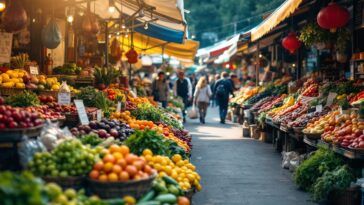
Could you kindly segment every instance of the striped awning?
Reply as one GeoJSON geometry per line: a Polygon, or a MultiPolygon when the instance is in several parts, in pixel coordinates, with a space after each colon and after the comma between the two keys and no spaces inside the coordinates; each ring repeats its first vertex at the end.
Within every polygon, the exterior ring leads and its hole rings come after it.
{"type": "Polygon", "coordinates": [[[270,31],[280,23],[290,16],[299,6],[303,1],[304,0],[287,0],[270,15],[260,24],[256,27],[251,30],[251,41],[253,42],[257,40],[266,34],[270,31]]]}

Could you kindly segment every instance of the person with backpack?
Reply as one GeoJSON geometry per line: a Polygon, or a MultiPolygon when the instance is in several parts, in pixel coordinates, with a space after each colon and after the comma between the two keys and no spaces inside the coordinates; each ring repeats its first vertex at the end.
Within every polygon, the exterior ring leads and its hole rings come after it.
{"type": "Polygon", "coordinates": [[[210,97],[212,96],[212,92],[210,87],[207,82],[206,77],[201,77],[198,82],[195,89],[194,96],[194,104],[196,104],[198,108],[199,112],[200,119],[200,123],[205,124],[205,119],[207,111],[208,105],[209,105],[210,97]]]}
{"type": "Polygon", "coordinates": [[[185,73],[182,71],[181,70],[178,74],[178,78],[175,83],[174,86],[174,92],[175,96],[178,96],[182,98],[184,105],[184,109],[182,110],[183,120],[184,124],[186,121],[186,110],[189,104],[189,102],[192,98],[192,86],[190,80],[187,78],[185,78],[185,73]]]}
{"type": "Polygon", "coordinates": [[[214,92],[214,96],[219,105],[220,121],[221,124],[225,124],[225,121],[227,113],[228,108],[229,96],[230,94],[234,95],[233,90],[234,90],[230,80],[227,78],[229,77],[228,73],[224,72],[222,72],[221,75],[221,79],[219,80],[215,83],[214,92]]]}
{"type": "Polygon", "coordinates": [[[154,101],[159,102],[161,103],[163,108],[166,108],[167,106],[168,100],[168,96],[169,88],[165,78],[165,73],[162,71],[161,70],[158,74],[158,78],[153,81],[152,86],[152,94],[154,98],[154,101]]]}

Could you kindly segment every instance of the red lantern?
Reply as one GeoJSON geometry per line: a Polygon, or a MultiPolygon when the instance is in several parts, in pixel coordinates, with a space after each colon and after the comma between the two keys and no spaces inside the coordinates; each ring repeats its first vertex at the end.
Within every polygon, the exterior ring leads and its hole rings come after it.
{"type": "Polygon", "coordinates": [[[125,54],[127,58],[129,63],[132,64],[134,64],[138,62],[138,55],[136,51],[132,48],[125,54]]]}
{"type": "Polygon", "coordinates": [[[292,55],[301,45],[301,43],[296,36],[297,35],[293,32],[290,32],[287,37],[283,38],[282,43],[283,47],[288,50],[292,55]]]}
{"type": "Polygon", "coordinates": [[[348,23],[350,16],[349,11],[345,8],[333,2],[326,7],[321,9],[317,16],[317,21],[320,27],[324,28],[325,29],[329,29],[335,33],[336,29],[344,26],[348,23]]]}

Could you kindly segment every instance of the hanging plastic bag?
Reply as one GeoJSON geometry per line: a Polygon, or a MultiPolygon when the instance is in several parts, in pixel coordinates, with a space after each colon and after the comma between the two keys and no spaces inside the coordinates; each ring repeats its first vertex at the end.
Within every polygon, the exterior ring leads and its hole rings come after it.
{"type": "Polygon", "coordinates": [[[19,157],[19,161],[21,165],[23,168],[27,168],[28,163],[33,159],[33,155],[38,152],[43,152],[47,151],[43,144],[42,143],[39,139],[31,138],[26,137],[28,136],[24,136],[23,140],[20,144],[18,150],[19,157]]]}
{"type": "Polygon", "coordinates": [[[191,110],[188,111],[188,117],[191,119],[197,119],[198,117],[198,112],[195,105],[193,105],[191,110]]]}
{"type": "Polygon", "coordinates": [[[12,0],[7,2],[9,3],[2,16],[1,23],[4,30],[9,33],[16,33],[26,28],[27,24],[28,17],[26,12],[21,1],[19,0],[12,0]]]}
{"type": "Polygon", "coordinates": [[[61,42],[62,38],[60,30],[54,18],[51,18],[51,19],[45,27],[43,28],[42,33],[42,42],[45,47],[49,49],[54,49],[58,47],[61,42]]]}

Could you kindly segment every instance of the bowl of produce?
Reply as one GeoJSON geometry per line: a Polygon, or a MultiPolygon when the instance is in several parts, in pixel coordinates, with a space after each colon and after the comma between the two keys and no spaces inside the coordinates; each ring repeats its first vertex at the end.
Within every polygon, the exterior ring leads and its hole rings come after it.
{"type": "Polygon", "coordinates": [[[102,159],[94,164],[92,171],[89,174],[88,185],[92,194],[95,194],[102,198],[118,198],[129,195],[139,199],[142,196],[152,187],[152,181],[157,177],[156,171],[151,168],[147,163],[144,158],[138,156],[131,153],[130,152],[128,147],[124,145],[120,146],[116,145],[112,145],[104,152],[106,153],[102,159]]]}

